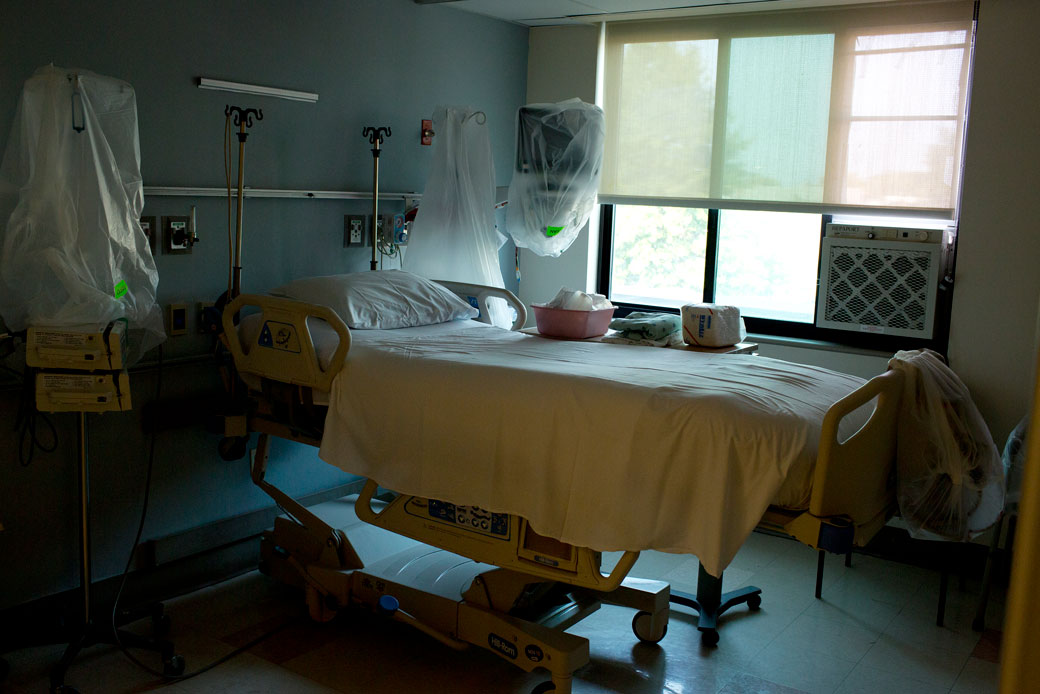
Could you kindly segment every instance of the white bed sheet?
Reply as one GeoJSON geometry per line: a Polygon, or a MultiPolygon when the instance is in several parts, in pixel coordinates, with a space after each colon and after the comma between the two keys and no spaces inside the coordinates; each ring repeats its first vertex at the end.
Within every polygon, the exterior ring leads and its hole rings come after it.
{"type": "MultiPolygon", "coordinates": [[[[352,345],[343,369],[334,381],[320,454],[325,461],[398,491],[527,517],[537,532],[574,544],[605,551],[654,549],[695,554],[709,573],[721,574],[771,502],[799,508],[807,505],[822,418],[830,405],[864,383],[861,379],[820,368],[747,355],[718,355],[611,344],[551,340],[468,322],[388,331],[352,331],[352,345]]],[[[843,437],[855,432],[866,416],[844,421],[843,437]]]]}

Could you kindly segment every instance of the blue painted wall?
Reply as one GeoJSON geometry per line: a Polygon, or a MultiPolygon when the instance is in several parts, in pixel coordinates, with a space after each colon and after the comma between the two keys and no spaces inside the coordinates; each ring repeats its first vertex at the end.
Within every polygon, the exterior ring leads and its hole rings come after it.
{"type": "MultiPolygon", "coordinates": [[[[129,81],[137,93],[144,185],[223,187],[224,104],[263,108],[264,118],[251,129],[246,151],[245,182],[251,187],[370,191],[372,159],[361,131],[365,125],[390,125],[393,130],[382,155],[380,185],[383,191],[423,191],[433,148],[419,146],[419,124],[440,104],[470,105],[487,112],[499,186],[509,185],[514,112],[524,101],[527,58],[527,28],[436,5],[420,6],[409,0],[357,0],[286,2],[282,0],[70,3],[38,0],[0,0],[0,150],[5,147],[23,82],[42,64],[81,68],[129,81]],[[199,76],[316,92],[321,100],[312,104],[197,89],[199,76]]],[[[18,392],[0,387],[0,597],[0,609],[74,586],[77,581],[76,446],[75,415],[55,415],[60,447],[52,454],[38,454],[30,467],[20,467],[12,431],[18,392]]],[[[246,200],[243,289],[257,292],[300,276],[367,269],[369,250],[342,248],[343,214],[371,212],[369,201],[250,199],[246,200]]],[[[194,428],[159,434],[151,505],[143,537],[160,537],[271,504],[249,481],[245,462],[225,463],[215,454],[216,437],[194,428]]],[[[133,374],[134,412],[89,416],[96,579],[120,572],[135,532],[144,481],[148,439],[142,434],[140,405],[154,397],[154,372],[133,374]]],[[[213,301],[226,284],[226,202],[220,198],[146,198],[145,215],[185,214],[196,204],[200,243],[189,256],[157,255],[160,303],[213,301]]],[[[341,484],[350,477],[318,460],[314,449],[278,441],[270,477],[293,493],[302,494],[341,484]]],[[[212,367],[191,363],[167,366],[163,378],[163,397],[185,396],[217,384],[212,367]]],[[[167,359],[207,353],[210,343],[204,336],[171,337],[164,347],[167,359]]],[[[507,283],[513,281],[510,245],[502,250],[507,283]]],[[[19,354],[3,363],[20,370],[19,354]]],[[[389,202],[380,208],[394,212],[402,207],[389,202]]]]}

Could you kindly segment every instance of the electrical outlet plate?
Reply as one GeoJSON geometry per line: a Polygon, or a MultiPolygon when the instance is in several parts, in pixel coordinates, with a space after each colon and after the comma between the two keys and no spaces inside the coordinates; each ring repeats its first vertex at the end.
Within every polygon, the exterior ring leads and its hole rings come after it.
{"type": "Polygon", "coordinates": [[[344,247],[359,247],[365,244],[365,234],[367,218],[363,215],[344,215],[344,247]]]}
{"type": "Polygon", "coordinates": [[[193,251],[189,238],[190,232],[190,218],[186,216],[162,216],[164,252],[168,254],[189,254],[193,251]]]}
{"type": "MultiPolygon", "coordinates": [[[[196,307],[196,329],[199,334],[208,334],[207,328],[211,325],[211,321],[207,319],[207,311],[214,311],[214,302],[197,302],[196,307]]],[[[214,318],[220,314],[210,313],[214,318]]]]}
{"type": "Polygon", "coordinates": [[[145,216],[140,218],[140,223],[145,235],[148,240],[151,253],[154,257],[156,250],[156,235],[157,231],[156,218],[155,216],[145,216]]]}
{"type": "Polygon", "coordinates": [[[186,335],[188,331],[188,304],[180,303],[169,304],[168,311],[168,320],[167,331],[170,336],[186,335]]]}

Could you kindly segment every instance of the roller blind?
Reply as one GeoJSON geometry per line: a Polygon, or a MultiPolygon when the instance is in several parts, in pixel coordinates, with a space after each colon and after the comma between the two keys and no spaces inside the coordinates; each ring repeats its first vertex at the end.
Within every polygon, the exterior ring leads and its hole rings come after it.
{"type": "Polygon", "coordinates": [[[634,202],[814,212],[861,211],[953,217],[958,198],[973,25],[972,1],[889,4],[607,24],[605,30],[603,95],[607,132],[600,197],[605,202],[634,202]]]}

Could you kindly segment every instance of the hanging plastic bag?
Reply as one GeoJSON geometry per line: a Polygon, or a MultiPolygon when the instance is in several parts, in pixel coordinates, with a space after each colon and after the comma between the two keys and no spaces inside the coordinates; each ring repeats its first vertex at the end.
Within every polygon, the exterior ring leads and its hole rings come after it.
{"type": "MultiPolygon", "coordinates": [[[[497,231],[494,218],[495,182],[493,161],[485,114],[468,107],[441,107],[434,113],[434,142],[433,163],[409,238],[408,253],[403,263],[404,269],[434,280],[448,280],[480,284],[505,288],[498,251],[506,239],[497,231]]],[[[513,323],[503,299],[493,298],[488,303],[493,325],[508,327],[513,323]]]]}
{"type": "Polygon", "coordinates": [[[899,351],[889,362],[889,367],[906,373],[898,430],[897,459],[897,497],[901,515],[915,538],[963,541],[971,539],[995,523],[1004,507],[1005,495],[1004,468],[990,432],[964,384],[936,353],[929,350],[899,351]]]}
{"type": "Polygon", "coordinates": [[[558,103],[526,105],[518,111],[516,166],[510,186],[506,226],[516,246],[528,248],[538,255],[557,257],[569,247],[586,224],[595,205],[601,175],[605,129],[604,115],[600,108],[576,99],[558,103]]]}
{"type": "Polygon", "coordinates": [[[48,66],[39,69],[25,84],[0,171],[0,314],[11,329],[20,331],[29,325],[98,328],[125,317],[130,325],[130,363],[165,339],[161,311],[155,300],[158,276],[140,221],[143,199],[135,92],[128,83],[84,71],[48,66]]]}
{"type": "Polygon", "coordinates": [[[1028,433],[1030,416],[1023,417],[1009,435],[1002,453],[1002,460],[1006,473],[1007,497],[1006,501],[1008,508],[1017,507],[1021,497],[1021,489],[1026,457],[1026,440],[1028,433]]]}

